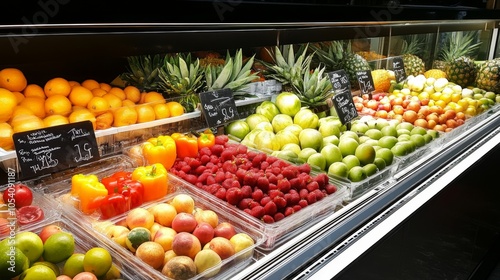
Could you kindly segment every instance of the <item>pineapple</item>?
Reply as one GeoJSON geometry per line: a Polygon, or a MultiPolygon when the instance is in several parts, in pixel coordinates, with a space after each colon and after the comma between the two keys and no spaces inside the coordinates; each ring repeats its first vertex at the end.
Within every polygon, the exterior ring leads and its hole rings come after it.
{"type": "Polygon", "coordinates": [[[422,46],[422,41],[415,35],[411,35],[407,40],[403,41],[402,51],[401,52],[405,70],[406,74],[409,75],[417,76],[421,74],[424,74],[425,70],[425,64],[423,60],[417,55],[416,55],[422,46]]]}
{"type": "Polygon", "coordinates": [[[197,106],[199,99],[197,92],[203,84],[203,72],[198,58],[193,62],[189,53],[185,58],[182,54],[178,54],[165,57],[165,64],[160,68],[159,77],[161,81],[159,84],[161,89],[168,94],[171,95],[181,96],[180,102],[184,107],[187,112],[192,112],[197,106]]]}
{"type": "Polygon", "coordinates": [[[208,91],[228,88],[233,91],[233,95],[235,99],[242,99],[245,97],[254,97],[254,95],[249,93],[245,90],[246,86],[251,82],[259,78],[258,73],[252,71],[251,67],[253,66],[254,56],[251,57],[244,62],[241,49],[238,49],[234,57],[230,56],[229,52],[227,53],[224,66],[210,65],[204,67],[205,84],[207,92],[208,91]]]}
{"type": "Polygon", "coordinates": [[[312,45],[311,48],[315,51],[316,57],[320,64],[324,65],[327,72],[329,72],[344,69],[349,78],[352,89],[358,89],[359,85],[357,79],[356,72],[361,71],[371,70],[371,68],[366,60],[362,56],[351,51],[349,42],[345,47],[342,42],[336,41],[316,45],[312,45]]]}
{"type": "Polygon", "coordinates": [[[327,75],[324,75],[325,67],[316,67],[313,71],[309,71],[309,67],[307,67],[300,79],[294,80],[292,85],[293,91],[299,98],[302,104],[309,106],[312,109],[317,108],[323,105],[327,105],[326,100],[332,96],[332,85],[327,75]]]}
{"type": "Polygon", "coordinates": [[[130,85],[134,86],[138,88],[143,92],[152,91],[156,91],[160,90],[159,81],[159,69],[163,66],[164,62],[164,58],[157,54],[153,56],[145,55],[126,57],[129,65],[129,71],[121,74],[120,77],[125,83],[126,85],[130,85]]]}
{"type": "Polygon", "coordinates": [[[446,64],[444,70],[449,81],[457,84],[463,87],[472,86],[476,78],[477,70],[474,61],[472,57],[479,47],[481,43],[474,43],[477,36],[477,32],[454,32],[446,39],[444,48],[442,49],[440,54],[441,58],[446,64]]]}
{"type": "Polygon", "coordinates": [[[496,59],[489,60],[480,65],[475,82],[477,87],[485,90],[494,92],[498,95],[500,92],[500,58],[494,58],[496,59]]]}
{"type": "Polygon", "coordinates": [[[308,45],[301,45],[297,55],[295,54],[293,45],[287,45],[280,47],[276,46],[273,52],[266,48],[266,50],[273,61],[273,63],[269,63],[265,61],[260,62],[267,68],[264,74],[264,77],[274,79],[281,82],[284,91],[291,91],[292,84],[302,76],[306,68],[308,68],[311,63],[314,54],[308,54],[308,45]]]}

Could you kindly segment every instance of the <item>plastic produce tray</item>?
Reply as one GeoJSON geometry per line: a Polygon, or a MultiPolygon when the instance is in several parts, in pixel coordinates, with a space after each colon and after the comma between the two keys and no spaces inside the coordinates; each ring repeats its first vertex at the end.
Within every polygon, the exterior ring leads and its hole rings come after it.
{"type": "MultiPolygon", "coordinates": [[[[169,183],[173,191],[162,199],[144,204],[142,207],[147,209],[159,203],[168,202],[177,194],[187,194],[194,198],[195,204],[195,209],[200,208],[204,210],[213,210],[218,216],[219,222],[230,222],[235,228],[237,233],[242,232],[247,233],[254,241],[254,245],[243,250],[223,260],[219,272],[209,279],[229,279],[231,275],[236,273],[254,261],[254,249],[262,245],[266,241],[266,236],[259,228],[256,221],[249,219],[237,211],[217,201],[206,195],[191,191],[185,182],[169,174],[169,183]]],[[[95,222],[92,226],[93,234],[110,244],[115,246],[122,257],[132,261],[139,267],[141,272],[149,279],[171,279],[162,274],[160,270],[155,269],[135,256],[132,252],[116,243],[107,236],[101,231],[111,224],[123,224],[128,212],[103,222],[95,222]]],[[[189,279],[199,279],[206,278],[207,274],[211,273],[214,269],[209,269],[189,279]]],[[[67,216],[77,220],[81,218],[74,210],[67,216]]]]}

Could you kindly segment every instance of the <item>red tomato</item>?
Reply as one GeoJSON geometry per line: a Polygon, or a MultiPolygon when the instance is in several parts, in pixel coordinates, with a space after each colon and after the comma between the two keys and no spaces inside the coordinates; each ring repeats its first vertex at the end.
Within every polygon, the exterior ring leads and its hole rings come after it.
{"type": "Polygon", "coordinates": [[[44,214],[43,210],[39,207],[34,205],[28,205],[20,208],[16,210],[17,219],[19,224],[23,225],[36,222],[44,219],[44,214]]]}
{"type": "Polygon", "coordinates": [[[33,200],[33,194],[30,188],[23,184],[14,184],[14,185],[4,190],[3,194],[3,198],[4,202],[8,205],[14,204],[17,209],[22,208],[20,207],[31,205],[31,204],[33,200]]]}
{"type": "Polygon", "coordinates": [[[61,230],[63,229],[59,226],[55,224],[51,224],[53,225],[48,225],[43,228],[42,229],[39,234],[40,237],[43,243],[45,243],[46,239],[55,233],[63,231],[61,230]]]}

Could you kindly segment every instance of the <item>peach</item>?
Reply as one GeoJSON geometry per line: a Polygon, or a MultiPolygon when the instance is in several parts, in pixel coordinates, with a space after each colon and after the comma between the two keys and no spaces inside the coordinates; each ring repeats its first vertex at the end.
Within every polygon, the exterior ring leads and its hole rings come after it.
{"type": "Polygon", "coordinates": [[[214,251],[220,256],[222,260],[226,259],[234,255],[235,253],[235,249],[233,245],[230,241],[230,240],[223,237],[214,237],[209,243],[207,243],[208,247],[207,248],[214,251]]]}
{"type": "Polygon", "coordinates": [[[154,222],[154,215],[146,209],[144,208],[135,208],[131,210],[130,210],[126,217],[126,223],[128,228],[131,229],[138,227],[143,227],[149,229],[153,226],[154,222]]]}
{"type": "Polygon", "coordinates": [[[172,244],[172,249],[177,256],[187,256],[193,259],[200,250],[201,252],[201,244],[197,237],[191,233],[187,232],[180,232],[175,235],[172,244]]]}
{"type": "Polygon", "coordinates": [[[205,222],[201,221],[203,222],[198,223],[196,227],[192,233],[199,239],[202,246],[211,241],[214,236],[214,229],[209,223],[205,222]]]}
{"type": "Polygon", "coordinates": [[[212,277],[216,275],[220,270],[222,261],[220,257],[215,251],[211,250],[201,250],[195,257],[194,262],[197,269],[197,273],[199,274],[205,272],[206,270],[210,270],[210,272],[205,273],[204,277],[212,277]]]}
{"type": "Polygon", "coordinates": [[[170,278],[175,279],[189,279],[196,276],[196,267],[193,259],[186,256],[176,256],[169,260],[162,269],[162,274],[170,278]]]}
{"type": "Polygon", "coordinates": [[[214,229],[217,225],[218,225],[219,221],[217,213],[210,209],[204,210],[200,208],[196,208],[194,212],[194,215],[198,223],[205,222],[209,223],[214,229]]]}
{"type": "Polygon", "coordinates": [[[111,239],[122,247],[127,248],[126,244],[127,236],[130,230],[127,227],[119,225],[114,225],[109,228],[106,232],[107,237],[111,239]]]}
{"type": "Polygon", "coordinates": [[[155,205],[148,209],[154,216],[154,221],[164,226],[170,227],[172,223],[172,221],[177,214],[177,212],[176,208],[172,205],[168,203],[160,203],[155,205]]]}
{"type": "Polygon", "coordinates": [[[177,212],[178,213],[183,212],[192,214],[194,210],[195,205],[194,200],[190,195],[181,193],[174,196],[174,197],[170,203],[170,204],[174,206],[177,212]]]}
{"type": "Polygon", "coordinates": [[[214,229],[214,236],[219,237],[223,237],[229,240],[232,236],[236,234],[236,230],[232,224],[228,222],[220,222],[214,229]]]}
{"type": "MultiPolygon", "coordinates": [[[[230,241],[235,249],[235,253],[240,253],[238,252],[243,251],[250,247],[254,246],[255,242],[252,237],[247,234],[248,233],[240,232],[231,237],[230,241]]],[[[245,259],[250,258],[253,254],[253,250],[248,249],[248,251],[244,253],[242,253],[241,257],[245,259]]]]}
{"type": "Polygon", "coordinates": [[[158,243],[162,246],[165,251],[170,250],[172,249],[172,245],[174,238],[177,233],[176,231],[169,227],[163,227],[162,225],[162,227],[158,229],[158,230],[154,236],[153,241],[158,243]]]}
{"type": "Polygon", "coordinates": [[[174,218],[172,222],[172,229],[179,233],[180,232],[193,232],[197,224],[197,222],[193,214],[184,212],[179,212],[174,218]]]}
{"type": "Polygon", "coordinates": [[[174,251],[170,249],[171,250],[169,250],[165,252],[163,266],[169,261],[176,256],[177,256],[174,251]]]}

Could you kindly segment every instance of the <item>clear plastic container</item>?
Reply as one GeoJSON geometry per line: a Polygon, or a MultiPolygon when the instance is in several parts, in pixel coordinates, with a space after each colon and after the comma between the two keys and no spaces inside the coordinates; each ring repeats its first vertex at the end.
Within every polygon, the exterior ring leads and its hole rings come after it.
{"type": "MultiPolygon", "coordinates": [[[[254,250],[265,242],[266,237],[259,227],[256,221],[250,220],[233,209],[217,201],[206,195],[191,191],[185,182],[174,177],[170,178],[170,185],[175,191],[158,201],[148,203],[140,207],[147,209],[159,203],[170,202],[177,194],[188,194],[195,200],[195,209],[200,208],[204,210],[210,209],[217,214],[219,223],[224,222],[228,222],[232,224],[238,233],[243,232],[249,235],[254,241],[253,246],[248,247],[223,260],[218,273],[209,279],[229,279],[231,275],[236,273],[254,261],[254,250]]],[[[103,222],[96,222],[92,224],[93,235],[97,236],[100,239],[106,240],[110,245],[114,245],[122,257],[134,262],[136,266],[140,268],[141,273],[147,275],[148,279],[171,279],[161,273],[161,269],[155,269],[134,255],[135,254],[126,248],[121,246],[105,234],[111,225],[124,225],[128,212],[121,215],[103,222]]],[[[198,279],[204,278],[215,269],[209,269],[189,279],[198,279]]],[[[82,218],[73,211],[67,216],[73,219],[77,219],[82,218]]]]}

